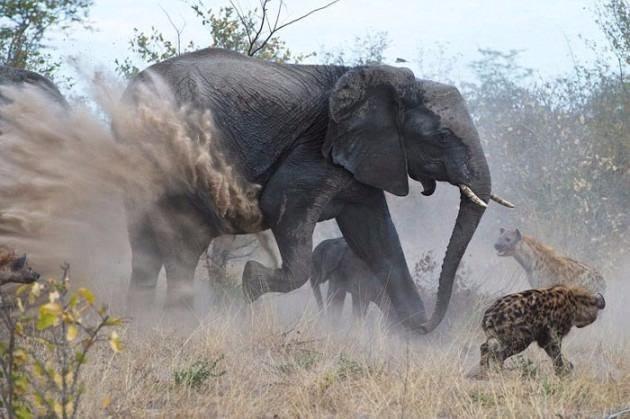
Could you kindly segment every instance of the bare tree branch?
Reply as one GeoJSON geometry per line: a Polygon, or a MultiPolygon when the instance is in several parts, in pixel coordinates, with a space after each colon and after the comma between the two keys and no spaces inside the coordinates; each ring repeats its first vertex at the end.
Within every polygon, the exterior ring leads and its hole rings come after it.
{"type": "MultiPolygon", "coordinates": [[[[273,27],[269,32],[266,37],[256,48],[252,50],[248,50],[248,55],[253,56],[265,47],[271,38],[281,30],[310,16],[318,12],[328,8],[333,5],[339,2],[341,0],[334,0],[318,8],[316,8],[304,14],[285,23],[278,26],[280,10],[283,4],[281,0],[278,10],[278,14],[276,18],[276,21],[273,27]]],[[[266,4],[269,0],[265,0],[266,4]]],[[[265,17],[263,14],[263,18],[265,17]]]]}
{"type": "MultiPolygon", "coordinates": [[[[267,6],[270,0],[262,0],[261,2],[262,14],[261,19],[260,26],[258,30],[250,43],[247,53],[248,56],[252,56],[255,54],[255,50],[253,53],[252,51],[262,32],[264,28],[265,21],[267,20],[267,6]]],[[[280,10],[282,6],[282,0],[277,8],[280,10]]],[[[264,41],[263,45],[266,43],[264,41]]]]}
{"type": "Polygon", "coordinates": [[[230,4],[235,11],[242,25],[245,30],[246,36],[247,36],[249,45],[252,45],[251,31],[249,26],[244,16],[240,10],[240,8],[235,4],[233,0],[230,0],[230,4]]]}
{"type": "Polygon", "coordinates": [[[181,28],[176,25],[167,11],[161,6],[159,6],[167,18],[173,29],[175,30],[177,39],[177,56],[181,55],[181,36],[185,28],[185,21],[181,28]]]}

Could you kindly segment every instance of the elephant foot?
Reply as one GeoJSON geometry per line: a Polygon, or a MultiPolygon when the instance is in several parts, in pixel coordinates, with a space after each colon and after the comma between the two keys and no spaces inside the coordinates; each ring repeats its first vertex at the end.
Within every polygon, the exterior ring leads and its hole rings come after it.
{"type": "Polygon", "coordinates": [[[126,306],[128,314],[132,315],[150,310],[154,306],[155,298],[155,287],[130,287],[127,297],[126,306]]]}
{"type": "Polygon", "coordinates": [[[194,290],[192,286],[178,286],[180,287],[168,288],[166,297],[165,306],[164,306],[166,310],[178,310],[185,309],[192,310],[194,307],[194,290]]]}
{"type": "Polygon", "coordinates": [[[268,285],[268,279],[270,275],[270,270],[260,263],[259,262],[250,260],[246,263],[242,278],[243,291],[247,300],[250,302],[254,302],[262,295],[270,291],[268,285]]]}

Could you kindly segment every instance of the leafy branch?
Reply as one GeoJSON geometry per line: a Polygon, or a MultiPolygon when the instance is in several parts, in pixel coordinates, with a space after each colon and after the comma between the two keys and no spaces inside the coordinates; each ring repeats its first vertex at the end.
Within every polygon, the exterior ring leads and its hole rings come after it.
{"type": "Polygon", "coordinates": [[[0,417],[12,418],[45,417],[73,418],[77,416],[78,408],[84,390],[81,379],[81,371],[87,360],[88,353],[98,342],[108,342],[114,352],[122,351],[122,343],[116,331],[105,333],[106,329],[122,325],[124,320],[110,315],[106,306],[97,307],[95,297],[89,289],[83,287],[71,292],[69,285],[69,265],[62,266],[63,276],[59,279],[51,279],[42,283],[23,285],[17,289],[14,296],[0,291],[3,303],[0,307],[0,317],[2,321],[2,339],[0,343],[0,370],[2,374],[0,382],[0,399],[6,410],[0,412],[0,417]]]}

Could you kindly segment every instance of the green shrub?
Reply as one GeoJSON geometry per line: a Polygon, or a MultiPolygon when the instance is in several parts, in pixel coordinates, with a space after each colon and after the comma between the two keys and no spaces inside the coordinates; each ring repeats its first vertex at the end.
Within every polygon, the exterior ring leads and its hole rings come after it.
{"type": "Polygon", "coordinates": [[[209,377],[217,378],[223,376],[227,371],[217,371],[217,367],[219,362],[224,359],[223,355],[211,362],[206,360],[197,361],[188,367],[182,370],[175,371],[174,376],[176,386],[177,385],[183,385],[192,388],[197,388],[203,384],[209,377]]]}
{"type": "Polygon", "coordinates": [[[121,340],[115,331],[106,331],[122,324],[122,320],[110,315],[106,306],[97,307],[95,296],[86,288],[80,288],[75,291],[70,290],[68,276],[69,266],[65,265],[62,279],[50,279],[42,283],[35,283],[21,286],[13,296],[0,290],[2,305],[0,309],[1,324],[0,355],[0,399],[8,418],[52,417],[75,418],[84,389],[80,375],[82,367],[86,362],[88,352],[99,343],[108,342],[113,351],[118,352],[122,350],[121,340]]]}

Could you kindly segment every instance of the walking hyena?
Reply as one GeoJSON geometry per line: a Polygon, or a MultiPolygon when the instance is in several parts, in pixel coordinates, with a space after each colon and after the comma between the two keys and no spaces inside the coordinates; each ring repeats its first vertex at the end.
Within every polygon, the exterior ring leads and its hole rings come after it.
{"type": "Polygon", "coordinates": [[[581,286],[593,292],[604,292],[606,287],[603,277],[598,271],[591,267],[567,257],[557,254],[554,250],[531,237],[526,235],[522,235],[518,229],[507,231],[501,228],[499,237],[494,246],[500,256],[513,256],[527,273],[528,282],[535,288],[550,287],[557,284],[562,284],[570,286],[581,286]]]}
{"type": "Polygon", "coordinates": [[[560,285],[549,288],[534,289],[501,297],[488,308],[483,317],[482,327],[487,339],[480,347],[481,354],[479,378],[483,378],[491,366],[501,367],[507,358],[523,351],[534,341],[547,353],[552,360],[556,373],[560,375],[571,370],[573,365],[564,358],[561,352],[562,338],[567,335],[573,326],[581,328],[593,323],[597,319],[598,311],[605,308],[605,301],[602,295],[580,287],[568,287],[560,285]]]}

